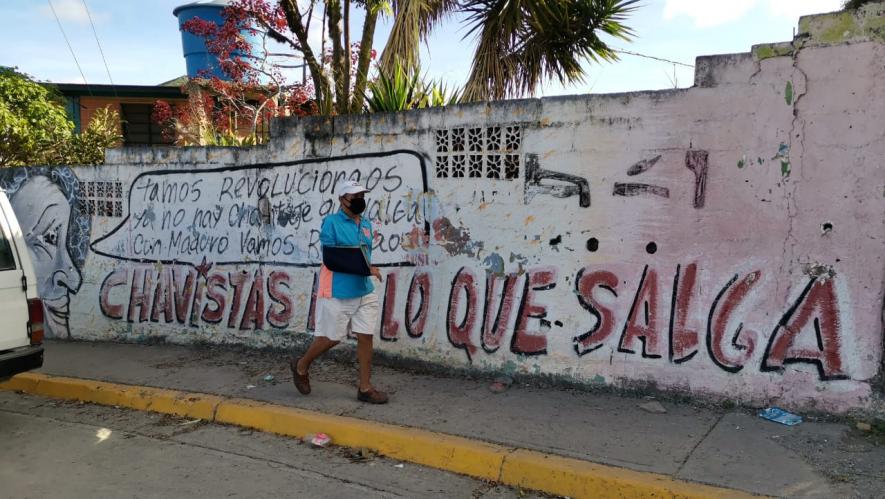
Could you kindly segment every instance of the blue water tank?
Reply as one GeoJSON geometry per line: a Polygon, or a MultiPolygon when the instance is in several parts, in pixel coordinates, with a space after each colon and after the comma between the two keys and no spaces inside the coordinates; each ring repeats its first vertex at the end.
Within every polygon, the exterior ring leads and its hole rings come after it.
{"type": "MultiPolygon", "coordinates": [[[[224,8],[228,6],[230,0],[201,0],[176,7],[173,11],[173,15],[177,17],[182,38],[182,47],[187,69],[187,77],[192,78],[203,77],[203,70],[207,70],[210,75],[227,80],[231,79],[221,71],[218,59],[208,52],[204,39],[194,35],[182,29],[182,25],[189,20],[196,17],[204,20],[213,22],[220,26],[225,22],[221,13],[224,8]]],[[[251,46],[253,55],[260,58],[263,54],[260,37],[244,31],[242,33],[244,37],[251,46]]],[[[241,56],[244,54],[234,53],[241,56]]]]}

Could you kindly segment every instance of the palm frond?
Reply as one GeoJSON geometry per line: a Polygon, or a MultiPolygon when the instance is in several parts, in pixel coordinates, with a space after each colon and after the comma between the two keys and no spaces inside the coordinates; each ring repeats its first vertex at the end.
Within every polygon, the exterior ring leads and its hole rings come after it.
{"type": "Polygon", "coordinates": [[[637,7],[638,0],[466,0],[462,7],[468,14],[469,36],[473,34],[478,40],[470,74],[463,97],[464,101],[496,99],[535,94],[540,84],[547,79],[554,79],[563,84],[572,84],[583,81],[585,73],[584,62],[617,61],[617,55],[600,36],[604,35],[630,41],[634,32],[623,23],[637,7]]]}
{"type": "Polygon", "coordinates": [[[418,66],[420,41],[425,40],[434,27],[454,11],[458,6],[457,0],[397,0],[394,4],[394,23],[379,64],[383,68],[388,71],[392,70],[396,60],[408,70],[413,69],[418,66]]]}

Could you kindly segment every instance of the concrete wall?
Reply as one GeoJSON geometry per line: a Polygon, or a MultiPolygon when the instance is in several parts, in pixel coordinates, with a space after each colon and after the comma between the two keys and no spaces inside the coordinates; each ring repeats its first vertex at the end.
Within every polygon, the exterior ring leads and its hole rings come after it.
{"type": "Polygon", "coordinates": [[[698,58],[696,87],[680,90],[513,101],[407,113],[280,122],[269,146],[253,149],[128,149],[109,151],[107,164],[96,168],[7,170],[0,182],[10,193],[37,262],[54,335],[94,340],[209,342],[283,346],[311,327],[319,258],[319,221],[335,205],[337,181],[357,177],[372,187],[368,213],[377,222],[375,261],[384,267],[379,349],[448,366],[560,376],[591,384],[687,391],[695,395],[834,412],[875,407],[883,346],[883,251],[885,200],[885,47],[880,6],[853,17],[843,36],[821,35],[845,19],[805,18],[795,43],[755,47],[753,53],[698,58]]]}

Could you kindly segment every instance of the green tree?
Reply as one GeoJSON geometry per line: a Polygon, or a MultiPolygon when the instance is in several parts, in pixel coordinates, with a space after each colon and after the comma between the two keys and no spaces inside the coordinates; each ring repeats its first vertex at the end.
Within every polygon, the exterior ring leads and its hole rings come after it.
{"type": "Polygon", "coordinates": [[[96,110],[86,130],[79,134],[74,133],[74,123],[68,119],[61,96],[50,87],[40,84],[12,68],[2,67],[0,71],[0,167],[35,165],[78,165],[103,163],[105,148],[117,146],[123,138],[119,133],[119,114],[106,108],[96,110]]]}
{"type": "Polygon", "coordinates": [[[74,130],[74,124],[68,119],[58,94],[11,68],[0,68],[0,167],[31,165],[62,164],[65,150],[74,130]]]}
{"type": "Polygon", "coordinates": [[[72,135],[64,145],[61,163],[71,165],[95,165],[104,163],[104,154],[106,149],[119,146],[124,138],[120,134],[120,118],[118,113],[108,107],[95,109],[85,131],[79,134],[72,135]]]}

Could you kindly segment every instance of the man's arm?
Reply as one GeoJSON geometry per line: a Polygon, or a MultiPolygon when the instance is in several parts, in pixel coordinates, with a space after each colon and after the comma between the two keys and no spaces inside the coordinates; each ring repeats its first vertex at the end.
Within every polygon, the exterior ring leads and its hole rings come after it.
{"type": "Polygon", "coordinates": [[[333,228],[328,216],[322,221],[319,239],[322,246],[335,246],[335,237],[333,228]]]}
{"type": "MultiPolygon", "coordinates": [[[[370,269],[372,276],[376,277],[379,281],[383,281],[383,278],[379,268],[371,265],[371,260],[370,263],[370,269]]],[[[370,239],[370,248],[373,243],[374,235],[375,235],[374,228],[374,224],[369,220],[369,232],[371,236],[370,239]]]]}
{"type": "Polygon", "coordinates": [[[370,269],[372,276],[376,277],[379,281],[383,281],[382,275],[379,268],[371,265],[370,269]]]}

